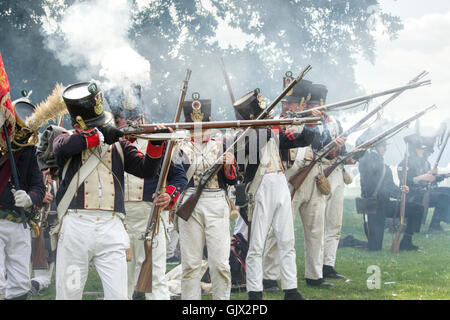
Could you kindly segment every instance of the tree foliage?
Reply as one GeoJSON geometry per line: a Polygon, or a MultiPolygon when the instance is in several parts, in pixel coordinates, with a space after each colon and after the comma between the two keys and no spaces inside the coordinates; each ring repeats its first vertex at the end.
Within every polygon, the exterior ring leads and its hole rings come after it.
{"type": "MultiPolygon", "coordinates": [[[[188,98],[191,92],[199,91],[203,98],[212,98],[213,119],[233,118],[233,113],[219,61],[220,56],[224,58],[236,98],[257,87],[261,88],[263,95],[272,101],[281,91],[283,74],[290,69],[296,76],[307,63],[314,67],[307,78],[327,85],[329,89],[329,101],[347,98],[361,93],[354,76],[354,68],[358,55],[372,62],[376,59],[375,41],[371,31],[376,21],[393,40],[402,26],[399,18],[377,9],[378,0],[261,0],[154,0],[144,7],[138,7],[137,0],[130,0],[133,4],[133,24],[129,36],[136,50],[151,63],[151,88],[145,88],[145,98],[151,114],[151,120],[171,120],[177,101],[185,68],[193,69],[188,98]],[[226,47],[214,36],[224,23],[236,29],[236,36],[243,33],[248,40],[243,47],[230,46],[226,47]]],[[[1,49],[15,96],[22,89],[33,89],[33,101],[38,102],[48,94],[56,82],[67,84],[79,81],[75,76],[74,67],[63,66],[45,46],[41,26],[45,6],[52,16],[62,15],[65,11],[60,9],[71,5],[74,1],[57,0],[11,1],[0,0],[0,37],[1,49]]]]}

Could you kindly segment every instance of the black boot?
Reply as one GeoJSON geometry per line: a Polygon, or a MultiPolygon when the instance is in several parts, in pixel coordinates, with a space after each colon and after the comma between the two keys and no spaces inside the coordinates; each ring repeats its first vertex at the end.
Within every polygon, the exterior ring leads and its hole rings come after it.
{"type": "Polygon", "coordinates": [[[330,287],[334,287],[334,284],[327,282],[322,278],[318,279],[311,279],[305,278],[306,282],[307,285],[315,287],[325,287],[329,288],[330,287]]]}
{"type": "Polygon", "coordinates": [[[39,282],[35,281],[36,280],[31,280],[31,286],[30,295],[33,296],[39,295],[38,294],[40,289],[40,285],[39,282]]]}
{"type": "Polygon", "coordinates": [[[279,291],[279,289],[278,284],[276,280],[263,279],[263,285],[264,291],[269,292],[275,292],[279,291]]]}
{"type": "Polygon", "coordinates": [[[140,292],[134,291],[132,296],[132,300],[146,300],[145,295],[145,293],[144,292],[140,292]]]}
{"type": "Polygon", "coordinates": [[[262,292],[260,291],[249,291],[248,294],[248,300],[263,300],[262,296],[262,292]]]}
{"type": "Polygon", "coordinates": [[[346,279],[346,277],[338,273],[337,272],[332,266],[324,265],[323,266],[323,278],[340,279],[346,279]]]}
{"type": "Polygon", "coordinates": [[[403,238],[400,243],[399,250],[404,251],[416,251],[418,250],[418,246],[413,245],[412,240],[412,236],[410,235],[405,234],[403,238]]]}
{"type": "Polygon", "coordinates": [[[305,300],[302,296],[298,291],[297,288],[292,289],[282,290],[285,292],[284,299],[285,300],[305,300]]]}

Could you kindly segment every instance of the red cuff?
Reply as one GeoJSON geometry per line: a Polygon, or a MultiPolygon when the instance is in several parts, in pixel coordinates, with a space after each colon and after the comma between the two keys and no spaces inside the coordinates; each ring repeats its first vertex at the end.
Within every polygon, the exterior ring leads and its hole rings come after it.
{"type": "Polygon", "coordinates": [[[173,200],[169,203],[169,207],[173,207],[175,205],[180,194],[177,190],[175,186],[171,185],[168,185],[166,188],[166,193],[168,193],[172,199],[173,200]]]}
{"type": "Polygon", "coordinates": [[[339,150],[337,151],[332,151],[329,153],[329,157],[331,157],[333,159],[338,157],[339,155],[340,157],[340,152],[339,150]]]}
{"type": "Polygon", "coordinates": [[[147,145],[147,147],[146,154],[151,158],[160,158],[162,155],[164,150],[165,144],[165,142],[164,142],[160,145],[152,145],[150,141],[149,141],[147,145]]]}
{"type": "Polygon", "coordinates": [[[96,128],[94,128],[88,131],[84,131],[84,132],[80,134],[85,137],[87,146],[88,149],[99,145],[100,143],[100,137],[96,128]]]}
{"type": "Polygon", "coordinates": [[[285,134],[289,141],[290,140],[295,140],[295,137],[293,131],[286,130],[285,133],[285,134]]]}
{"type": "Polygon", "coordinates": [[[226,178],[230,180],[234,180],[236,177],[236,171],[235,164],[232,164],[231,167],[231,175],[228,174],[226,169],[225,168],[224,166],[224,173],[226,178]]]}

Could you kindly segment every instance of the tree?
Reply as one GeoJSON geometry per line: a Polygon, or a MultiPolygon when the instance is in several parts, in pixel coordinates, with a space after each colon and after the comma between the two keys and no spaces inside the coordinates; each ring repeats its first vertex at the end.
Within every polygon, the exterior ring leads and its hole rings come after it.
{"type": "Polygon", "coordinates": [[[75,81],[73,74],[73,68],[69,67],[62,67],[58,60],[54,56],[53,52],[48,51],[44,45],[44,38],[40,32],[42,23],[41,18],[45,13],[43,7],[45,1],[5,0],[0,0],[0,40],[1,45],[0,50],[4,60],[5,66],[11,86],[11,96],[13,100],[21,97],[20,91],[24,89],[29,91],[33,90],[31,97],[32,102],[36,104],[43,100],[51,91],[54,87],[56,82],[70,83],[75,81]]]}
{"type": "MultiPolygon", "coordinates": [[[[354,68],[358,54],[373,62],[376,56],[374,39],[371,33],[375,18],[393,40],[402,26],[399,18],[375,9],[378,4],[377,0],[350,1],[346,0],[156,0],[143,7],[135,0],[130,0],[133,24],[129,31],[129,38],[133,47],[150,62],[152,84],[143,91],[151,121],[170,121],[176,106],[184,70],[188,67],[193,70],[187,98],[195,91],[199,91],[202,98],[212,98],[213,120],[232,119],[234,115],[218,59],[223,56],[229,73],[235,97],[238,98],[258,86],[266,98],[271,101],[281,92],[284,73],[290,69],[296,76],[307,63],[312,65],[313,69],[307,77],[315,82],[327,84],[329,90],[328,101],[337,101],[362,93],[354,78],[354,68]],[[225,47],[216,37],[217,31],[226,23],[248,40],[243,47],[225,47]]],[[[42,23],[37,17],[44,16],[43,6],[56,21],[63,16],[65,11],[60,9],[80,1],[50,0],[36,0],[26,8],[24,0],[12,1],[0,1],[4,10],[0,11],[0,17],[9,17],[0,24],[9,31],[1,35],[3,54],[15,88],[22,89],[20,79],[26,79],[41,100],[46,96],[57,81],[66,84],[87,79],[75,79],[75,71],[81,66],[63,66],[43,45],[44,39],[40,30],[42,23]]]]}

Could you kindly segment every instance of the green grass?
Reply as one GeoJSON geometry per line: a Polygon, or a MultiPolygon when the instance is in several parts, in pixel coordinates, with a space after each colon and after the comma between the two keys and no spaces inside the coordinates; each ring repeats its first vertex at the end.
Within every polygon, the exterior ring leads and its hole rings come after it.
{"type": "MultiPolygon", "coordinates": [[[[371,252],[364,250],[352,248],[338,248],[336,270],[347,277],[350,281],[338,280],[327,280],[334,283],[335,287],[326,289],[307,287],[303,279],[304,273],[304,250],[303,231],[300,219],[297,215],[295,223],[296,244],[299,290],[306,299],[319,300],[395,300],[450,299],[450,234],[449,225],[443,224],[446,231],[431,233],[422,232],[414,235],[413,242],[421,248],[418,252],[401,252],[397,254],[390,253],[392,234],[386,231],[384,238],[383,250],[379,252],[371,252]],[[367,268],[372,265],[379,266],[381,274],[381,289],[367,289],[367,279],[372,275],[367,272],[367,268]]],[[[353,194],[349,193],[352,197],[345,198],[342,236],[352,234],[356,239],[367,240],[364,234],[362,216],[355,213],[353,194]]],[[[102,292],[101,282],[95,269],[91,268],[84,292],[102,292]]],[[[50,287],[31,299],[55,299],[55,294],[54,282],[50,287]]],[[[283,298],[283,293],[268,293],[264,292],[264,299],[274,299],[279,300],[283,298]]],[[[247,299],[247,293],[232,293],[231,299],[247,299]]],[[[102,295],[88,295],[84,294],[83,299],[95,299],[102,298],[102,295]]],[[[428,215],[427,228],[432,215],[431,211],[428,215]]]]}

